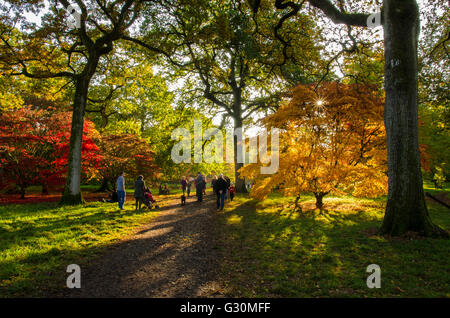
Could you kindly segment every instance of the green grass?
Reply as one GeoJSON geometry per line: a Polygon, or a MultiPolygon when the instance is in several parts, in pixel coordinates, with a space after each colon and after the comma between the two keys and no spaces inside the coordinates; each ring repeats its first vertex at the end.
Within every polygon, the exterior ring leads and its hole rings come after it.
{"type": "MultiPolygon", "coordinates": [[[[234,202],[228,203],[226,209],[220,214],[219,221],[220,238],[218,247],[223,252],[222,274],[226,284],[226,293],[232,297],[450,297],[450,275],[449,270],[450,256],[450,240],[414,238],[389,239],[376,235],[376,230],[380,227],[384,212],[385,199],[357,199],[350,197],[330,197],[323,200],[328,211],[323,215],[314,210],[314,197],[306,196],[301,199],[305,213],[294,212],[287,204],[294,200],[275,194],[263,201],[256,201],[244,196],[238,196],[234,202]],[[367,276],[366,269],[369,264],[378,264],[381,268],[381,289],[369,289],[366,284],[367,276]]],[[[429,201],[428,207],[433,221],[445,229],[450,230],[450,210],[429,201]]]]}
{"type": "Polygon", "coordinates": [[[112,245],[129,234],[139,225],[149,221],[156,215],[155,210],[151,212],[147,210],[135,212],[129,201],[124,212],[119,212],[117,204],[107,204],[98,202],[79,207],[59,207],[55,204],[33,204],[0,206],[0,297],[27,296],[45,296],[48,291],[54,288],[65,286],[65,281],[60,279],[66,277],[65,271],[69,264],[77,264],[81,266],[104,251],[106,247],[112,245]]]}
{"type": "MultiPolygon", "coordinates": [[[[219,214],[218,247],[223,252],[222,277],[227,285],[228,296],[255,297],[450,297],[450,275],[448,270],[450,246],[449,240],[411,238],[391,239],[375,235],[375,230],[380,226],[384,211],[385,199],[357,199],[350,197],[329,197],[324,200],[328,213],[321,215],[313,209],[315,200],[310,196],[303,196],[302,203],[305,213],[294,212],[288,205],[294,198],[285,198],[275,193],[265,201],[256,201],[244,196],[238,196],[233,203],[228,203],[225,210],[219,214]],[[368,264],[377,264],[381,266],[382,289],[368,289],[366,285],[368,264]]],[[[157,213],[148,211],[136,212],[131,209],[132,199],[129,192],[127,211],[119,213],[116,204],[92,203],[79,207],[59,207],[55,204],[33,204],[0,206],[0,297],[44,296],[51,291],[65,286],[66,268],[70,263],[82,266],[134,231],[137,226],[149,222],[157,213]]],[[[445,229],[450,229],[450,210],[430,201],[428,205],[433,221],[445,229]]],[[[179,189],[173,189],[171,196],[163,196],[164,200],[178,198],[179,189]]],[[[438,195],[446,190],[435,190],[426,185],[426,190],[438,195]]]]}

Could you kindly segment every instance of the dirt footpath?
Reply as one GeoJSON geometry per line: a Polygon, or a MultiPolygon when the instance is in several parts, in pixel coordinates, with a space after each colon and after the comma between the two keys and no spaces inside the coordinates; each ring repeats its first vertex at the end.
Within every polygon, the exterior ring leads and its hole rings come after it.
{"type": "Polygon", "coordinates": [[[214,239],[215,217],[215,201],[210,194],[205,202],[197,203],[195,197],[188,198],[186,207],[180,206],[179,200],[169,201],[166,206],[161,208],[157,216],[151,223],[139,228],[135,235],[125,241],[120,243],[85,269],[81,268],[81,289],[75,290],[66,289],[61,297],[156,297],[160,298],[171,297],[222,297],[222,288],[218,282],[218,254],[214,239]]]}

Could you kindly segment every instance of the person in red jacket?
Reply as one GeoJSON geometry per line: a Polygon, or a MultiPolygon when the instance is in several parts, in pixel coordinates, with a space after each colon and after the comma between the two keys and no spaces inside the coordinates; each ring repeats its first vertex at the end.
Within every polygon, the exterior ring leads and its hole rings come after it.
{"type": "Polygon", "coordinates": [[[234,201],[233,200],[236,190],[233,184],[231,184],[229,188],[229,191],[230,201],[234,201]]]}

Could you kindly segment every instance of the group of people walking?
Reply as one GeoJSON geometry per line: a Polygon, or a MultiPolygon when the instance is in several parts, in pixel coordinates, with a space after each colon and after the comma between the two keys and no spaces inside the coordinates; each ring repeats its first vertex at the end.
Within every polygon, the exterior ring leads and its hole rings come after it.
{"type": "MultiPolygon", "coordinates": [[[[229,197],[232,202],[236,191],[234,185],[232,185],[230,179],[222,174],[218,175],[220,177],[214,176],[211,182],[211,185],[213,189],[213,193],[217,196],[217,210],[223,210],[225,202],[229,194],[229,197]]],[[[206,194],[206,187],[207,183],[205,175],[203,175],[199,172],[196,178],[188,177],[183,176],[181,182],[181,186],[184,198],[186,192],[188,197],[190,196],[190,189],[193,183],[196,190],[197,201],[202,203],[203,198],[206,194]]]]}
{"type": "MultiPolygon", "coordinates": [[[[217,197],[217,210],[223,210],[225,202],[229,196],[230,201],[232,201],[234,197],[236,190],[228,177],[221,174],[218,176],[213,176],[211,183],[214,195],[217,197]]],[[[206,194],[206,186],[207,184],[206,177],[199,172],[195,179],[190,176],[187,178],[182,176],[181,185],[182,191],[183,193],[182,198],[185,202],[185,193],[189,198],[192,185],[194,185],[198,202],[202,202],[204,197],[206,194]]],[[[150,190],[145,183],[144,178],[141,174],[137,179],[134,184],[135,209],[141,209],[143,204],[151,209],[152,204],[156,203],[150,190]]],[[[117,193],[112,200],[107,200],[107,202],[114,202],[116,198],[120,209],[120,210],[124,210],[124,204],[126,199],[125,182],[124,172],[123,171],[117,179],[116,184],[117,193]]]]}
{"type": "MultiPolygon", "coordinates": [[[[149,188],[145,184],[144,178],[141,174],[135,182],[134,192],[135,204],[135,210],[141,209],[143,204],[149,208],[152,208],[152,205],[156,203],[156,201],[153,196],[149,188]]],[[[116,184],[118,204],[120,210],[124,210],[124,204],[126,199],[125,184],[124,172],[123,171],[117,179],[116,184]]]]}

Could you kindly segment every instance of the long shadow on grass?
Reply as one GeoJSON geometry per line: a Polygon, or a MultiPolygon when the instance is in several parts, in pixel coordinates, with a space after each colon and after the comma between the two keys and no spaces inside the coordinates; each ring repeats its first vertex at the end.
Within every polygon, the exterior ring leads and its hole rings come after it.
{"type": "MultiPolygon", "coordinates": [[[[116,204],[105,203],[103,206],[98,203],[88,203],[82,208],[74,210],[72,214],[63,213],[56,203],[48,203],[36,205],[13,205],[5,207],[0,207],[0,218],[4,220],[9,220],[3,225],[0,223],[0,251],[8,249],[11,245],[15,245],[19,241],[25,241],[30,238],[43,237],[63,232],[69,231],[72,229],[76,231],[78,227],[89,226],[95,226],[104,222],[119,221],[124,217],[137,215],[148,211],[147,209],[135,210],[129,199],[127,209],[123,211],[116,210],[116,204]],[[41,212],[45,212],[45,217],[42,217],[41,212]],[[48,213],[49,209],[55,212],[48,213]],[[97,212],[92,212],[92,207],[97,212]]],[[[170,204],[151,211],[157,213],[175,208],[179,205],[174,204],[170,204]]],[[[158,204],[165,204],[168,199],[162,199],[158,204]]]]}
{"type": "Polygon", "coordinates": [[[374,235],[374,230],[380,226],[381,218],[364,210],[348,213],[329,211],[322,216],[311,212],[303,213],[255,201],[247,201],[241,204],[235,203],[221,216],[223,251],[226,262],[223,275],[227,277],[232,291],[231,296],[248,297],[258,296],[267,297],[354,297],[387,295],[396,297],[400,292],[395,288],[403,284],[408,291],[408,295],[417,296],[426,295],[427,288],[441,296],[445,296],[445,288],[442,281],[442,275],[448,281],[446,270],[448,262],[448,241],[427,239],[407,241],[403,240],[390,240],[374,235]],[[378,264],[384,273],[383,290],[368,289],[366,283],[367,276],[366,269],[369,264],[378,264]],[[413,280],[425,276],[427,287],[423,287],[423,282],[413,280]]]}
{"type": "Polygon", "coordinates": [[[67,232],[71,230],[77,230],[81,227],[90,226],[95,226],[104,222],[119,221],[124,217],[131,216],[143,213],[143,211],[128,210],[124,212],[116,211],[111,211],[109,207],[98,207],[89,205],[84,208],[78,209],[72,214],[65,214],[59,217],[56,209],[53,217],[39,217],[40,210],[36,209],[27,212],[27,215],[21,215],[24,219],[14,219],[9,222],[7,228],[0,227],[0,237],[2,241],[0,244],[0,251],[8,249],[11,245],[15,245],[19,241],[26,241],[30,238],[45,237],[67,232]],[[91,208],[95,208],[98,212],[92,212],[91,208]],[[32,218],[30,221],[25,216],[32,218]]]}
{"type": "MultiPolygon", "coordinates": [[[[105,247],[87,248],[75,251],[68,248],[44,253],[35,258],[31,256],[23,260],[21,265],[30,267],[35,273],[30,274],[3,289],[6,295],[73,297],[191,297],[196,295],[210,282],[214,280],[217,266],[215,244],[211,239],[213,230],[210,210],[213,204],[212,200],[201,205],[189,205],[189,209],[178,218],[168,217],[158,219],[159,225],[150,224],[147,229],[143,229],[137,239],[118,243],[105,247]],[[80,264],[82,273],[82,290],[70,290],[65,287],[67,275],[66,266],[73,263],[80,264]],[[46,273],[39,264],[47,264],[51,270],[46,273]],[[39,288],[31,285],[38,283],[39,288]]],[[[5,262],[2,266],[20,265],[5,262]]]]}

